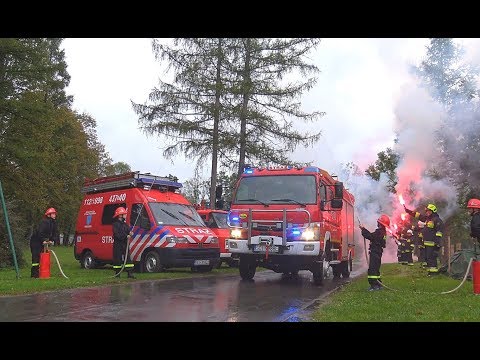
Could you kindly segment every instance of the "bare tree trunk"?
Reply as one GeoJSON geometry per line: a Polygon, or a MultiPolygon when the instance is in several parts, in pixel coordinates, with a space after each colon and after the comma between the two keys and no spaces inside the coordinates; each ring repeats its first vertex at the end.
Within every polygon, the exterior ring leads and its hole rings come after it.
{"type": "Polygon", "coordinates": [[[243,78],[243,99],[241,112],[240,117],[241,126],[240,133],[240,143],[238,176],[239,179],[241,175],[245,164],[246,146],[246,133],[247,113],[249,97],[251,83],[250,74],[250,48],[251,40],[247,38],[248,39],[244,39],[245,53],[244,73],[243,78]]]}
{"type": "Polygon", "coordinates": [[[212,151],[212,163],[211,170],[210,193],[210,208],[215,210],[216,206],[216,189],[217,171],[218,151],[219,133],[220,109],[221,76],[222,46],[222,38],[219,38],[218,41],[217,54],[216,77],[215,105],[214,110],[214,124],[213,128],[212,151]]]}

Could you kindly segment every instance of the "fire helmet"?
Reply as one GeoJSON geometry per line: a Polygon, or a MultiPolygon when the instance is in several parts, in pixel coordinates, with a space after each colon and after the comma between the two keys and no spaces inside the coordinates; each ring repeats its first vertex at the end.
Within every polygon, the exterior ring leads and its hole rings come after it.
{"type": "Polygon", "coordinates": [[[377,222],[381,224],[386,227],[389,227],[390,225],[390,220],[388,216],[384,214],[383,214],[378,218],[377,222]]]}
{"type": "Polygon", "coordinates": [[[473,208],[480,209],[480,201],[479,199],[475,199],[473,198],[468,201],[467,208],[473,208]]]}
{"type": "Polygon", "coordinates": [[[437,211],[437,207],[433,204],[429,204],[426,206],[426,210],[430,210],[434,213],[438,212],[437,211]]]}
{"type": "Polygon", "coordinates": [[[407,229],[407,234],[412,235],[413,235],[413,232],[410,228],[408,231],[407,229]]]}
{"type": "Polygon", "coordinates": [[[126,215],[127,213],[126,209],[123,207],[118,207],[115,211],[113,218],[115,218],[119,216],[120,215],[126,215]]]}
{"type": "Polygon", "coordinates": [[[57,213],[55,209],[56,208],[50,207],[52,208],[48,208],[45,213],[45,216],[52,215],[50,214],[55,214],[57,213]]]}

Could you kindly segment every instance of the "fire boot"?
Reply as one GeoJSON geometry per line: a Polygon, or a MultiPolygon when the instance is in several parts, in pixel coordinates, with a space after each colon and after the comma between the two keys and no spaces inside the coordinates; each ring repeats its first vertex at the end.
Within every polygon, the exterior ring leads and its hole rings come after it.
{"type": "Polygon", "coordinates": [[[133,279],[137,278],[133,275],[132,271],[127,271],[128,276],[126,277],[133,279]]]}
{"type": "Polygon", "coordinates": [[[35,265],[32,265],[31,270],[31,277],[34,278],[39,278],[39,264],[35,265]]]}

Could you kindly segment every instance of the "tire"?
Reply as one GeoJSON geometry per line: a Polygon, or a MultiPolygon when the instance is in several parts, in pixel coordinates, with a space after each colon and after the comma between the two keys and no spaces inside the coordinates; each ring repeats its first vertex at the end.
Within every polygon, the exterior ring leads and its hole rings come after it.
{"type": "Polygon", "coordinates": [[[239,269],[240,275],[243,280],[252,280],[254,277],[256,270],[256,266],[257,268],[255,261],[250,260],[248,257],[241,257],[239,265],[239,269]]]}
{"type": "Polygon", "coordinates": [[[323,285],[324,275],[324,271],[323,267],[324,267],[323,261],[319,262],[314,265],[315,269],[312,271],[313,275],[313,281],[315,285],[323,285]]]}
{"type": "Polygon", "coordinates": [[[349,262],[348,260],[341,263],[341,274],[343,278],[349,278],[350,276],[349,266],[350,260],[349,262]]]}
{"type": "Polygon", "coordinates": [[[143,265],[142,267],[144,272],[148,273],[152,273],[159,272],[163,271],[163,267],[160,260],[160,257],[157,251],[153,250],[150,251],[144,255],[144,257],[142,261],[143,265]]]}
{"type": "Polygon", "coordinates": [[[333,264],[331,265],[332,269],[333,277],[336,278],[340,278],[340,277],[342,273],[341,268],[343,263],[339,264],[333,264]]]}
{"type": "Polygon", "coordinates": [[[91,251],[88,250],[82,255],[80,264],[82,269],[93,269],[97,267],[96,262],[91,251]]]}

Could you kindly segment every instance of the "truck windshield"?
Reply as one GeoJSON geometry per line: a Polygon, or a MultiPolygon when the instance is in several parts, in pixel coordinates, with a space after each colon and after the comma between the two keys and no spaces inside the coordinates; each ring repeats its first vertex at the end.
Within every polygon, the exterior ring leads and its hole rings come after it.
{"type": "Polygon", "coordinates": [[[155,219],[156,224],[161,225],[172,225],[195,226],[200,226],[204,227],[205,225],[199,214],[196,211],[193,206],[189,205],[172,203],[160,203],[150,202],[149,205],[155,219]]]}
{"type": "Polygon", "coordinates": [[[267,204],[280,204],[282,203],[289,204],[297,202],[304,204],[312,204],[316,203],[317,191],[316,178],[312,175],[268,175],[264,176],[252,176],[241,178],[233,203],[240,204],[245,204],[249,203],[254,204],[260,201],[267,204]],[[277,199],[285,200],[284,202],[277,199]]]}

